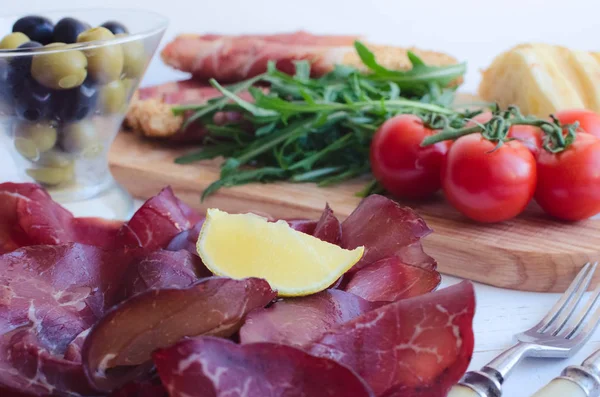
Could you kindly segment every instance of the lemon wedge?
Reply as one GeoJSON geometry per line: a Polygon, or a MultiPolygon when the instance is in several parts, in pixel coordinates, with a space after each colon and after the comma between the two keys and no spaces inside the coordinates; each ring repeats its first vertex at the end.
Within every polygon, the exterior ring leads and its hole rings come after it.
{"type": "Polygon", "coordinates": [[[216,275],[239,279],[249,277],[256,277],[266,279],[274,290],[278,291],[279,296],[304,296],[324,290],[332,284],[343,274],[359,261],[363,254],[364,247],[347,250],[291,228],[285,221],[269,222],[266,218],[253,214],[231,214],[215,209],[209,209],[197,242],[197,250],[205,265],[216,275]]]}

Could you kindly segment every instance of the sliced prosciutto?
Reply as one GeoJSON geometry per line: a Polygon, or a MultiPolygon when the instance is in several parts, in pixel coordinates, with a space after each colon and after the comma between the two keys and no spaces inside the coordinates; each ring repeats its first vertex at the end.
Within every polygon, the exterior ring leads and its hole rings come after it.
{"type": "Polygon", "coordinates": [[[410,208],[402,206],[396,202],[380,195],[371,195],[363,200],[341,225],[342,230],[341,247],[348,249],[353,249],[360,246],[365,246],[365,252],[362,258],[350,271],[355,271],[378,260],[393,256],[399,257],[404,263],[430,269],[436,269],[436,261],[423,252],[420,240],[430,234],[432,231],[421,217],[410,208]]]}
{"type": "Polygon", "coordinates": [[[457,382],[467,369],[473,352],[474,342],[472,327],[475,303],[474,291],[471,283],[463,282],[457,285],[418,297],[402,300],[380,307],[332,329],[308,347],[307,351],[314,355],[335,360],[353,369],[367,382],[378,396],[410,397],[415,396],[445,396],[451,386],[457,382]]]}
{"type": "Polygon", "coordinates": [[[301,350],[289,346],[267,343],[241,345],[222,339],[206,337],[184,340],[168,348],[159,350],[152,355],[160,376],[171,397],[338,397],[376,397],[367,385],[350,369],[332,360],[312,356],[301,350]]]}
{"type": "Polygon", "coordinates": [[[295,70],[294,61],[301,60],[309,60],[312,65],[311,71],[313,76],[320,76],[332,70],[335,62],[341,60],[345,53],[354,51],[352,44],[359,38],[355,36],[317,36],[302,31],[288,34],[227,36],[221,35],[180,35],[163,49],[161,56],[165,63],[177,69],[192,73],[195,79],[206,81],[212,77],[223,83],[240,81],[267,71],[267,61],[274,61],[278,69],[287,73],[293,74],[295,70]]]}
{"type": "Polygon", "coordinates": [[[240,330],[240,343],[270,342],[300,347],[305,346],[322,335],[336,325],[345,323],[362,314],[381,306],[382,303],[369,302],[353,294],[337,290],[330,289],[307,297],[285,299],[277,302],[267,308],[257,309],[248,315],[243,326],[240,330]]]}
{"type": "Polygon", "coordinates": [[[12,251],[24,246],[48,244],[53,245],[71,242],[77,242],[104,247],[111,247],[121,222],[115,221],[109,221],[97,218],[76,218],[68,211],[52,200],[49,194],[40,185],[28,183],[19,184],[13,183],[1,183],[0,188],[0,254],[12,251]]]}
{"type": "Polygon", "coordinates": [[[167,187],[158,194],[145,202],[127,223],[122,226],[117,235],[117,247],[122,247],[130,249],[141,248],[148,252],[166,247],[175,236],[183,231],[188,230],[203,218],[175,196],[171,188],[167,187]]]}
{"type": "Polygon", "coordinates": [[[151,352],[160,347],[167,347],[185,336],[210,335],[228,337],[238,331],[246,314],[253,309],[265,306],[277,296],[267,282],[261,279],[251,278],[241,280],[213,277],[202,280],[186,289],[155,289],[136,295],[115,307],[94,326],[85,341],[82,354],[85,371],[93,385],[100,390],[109,391],[130,381],[147,372],[151,352]]]}
{"type": "Polygon", "coordinates": [[[96,247],[70,243],[63,245],[25,247],[0,257],[0,388],[23,391],[35,395],[46,395],[54,393],[77,393],[83,395],[95,395],[85,377],[79,359],[80,338],[104,313],[107,303],[112,300],[125,265],[122,258],[109,251],[96,247]]]}
{"type": "Polygon", "coordinates": [[[441,283],[441,276],[437,271],[404,264],[396,257],[390,257],[376,262],[364,267],[353,274],[345,286],[344,290],[369,301],[385,301],[390,302],[425,294],[434,290],[441,283]]]}

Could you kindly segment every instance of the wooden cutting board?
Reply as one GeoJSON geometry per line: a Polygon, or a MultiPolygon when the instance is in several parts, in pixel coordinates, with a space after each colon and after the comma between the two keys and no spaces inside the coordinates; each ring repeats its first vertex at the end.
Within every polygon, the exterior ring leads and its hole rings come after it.
{"type": "MultiPolygon", "coordinates": [[[[534,204],[517,218],[500,224],[484,225],[469,222],[439,197],[425,203],[405,203],[420,213],[434,232],[423,241],[426,251],[438,261],[440,272],[500,287],[530,291],[564,291],[584,262],[600,260],[600,220],[589,220],[577,223],[562,223],[548,218],[534,204]]],[[[220,190],[203,202],[199,201],[202,191],[219,176],[219,161],[207,161],[186,165],[175,164],[173,160],[186,151],[141,139],[130,133],[120,133],[112,147],[109,158],[113,176],[137,198],[145,199],[154,195],[163,187],[170,185],[178,197],[194,208],[202,211],[209,207],[216,207],[231,212],[257,211],[284,218],[318,218],[327,201],[341,220],[349,215],[361,200],[354,195],[364,187],[365,180],[352,181],[336,187],[320,188],[312,184],[253,184],[220,190]]],[[[600,281],[599,275],[593,283],[600,281]]]]}

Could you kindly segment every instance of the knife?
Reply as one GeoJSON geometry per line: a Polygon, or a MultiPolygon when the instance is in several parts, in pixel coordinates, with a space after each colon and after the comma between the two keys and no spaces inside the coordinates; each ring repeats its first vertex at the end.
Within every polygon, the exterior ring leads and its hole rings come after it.
{"type": "Polygon", "coordinates": [[[600,349],[590,356],[579,366],[569,366],[562,371],[561,376],[555,378],[548,384],[533,395],[532,397],[600,397],[600,349]]]}

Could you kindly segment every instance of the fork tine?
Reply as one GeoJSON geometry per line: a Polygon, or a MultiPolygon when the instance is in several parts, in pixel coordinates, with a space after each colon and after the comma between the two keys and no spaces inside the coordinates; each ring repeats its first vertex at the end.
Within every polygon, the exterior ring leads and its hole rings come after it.
{"type": "Polygon", "coordinates": [[[572,323],[572,324],[561,332],[561,336],[570,339],[574,337],[577,332],[581,329],[583,325],[587,324],[594,323],[594,321],[588,321],[589,316],[592,314],[594,306],[600,298],[600,282],[595,289],[592,295],[584,307],[579,314],[572,323]]]}
{"type": "Polygon", "coordinates": [[[597,266],[597,261],[590,268],[574,293],[569,301],[564,307],[561,313],[556,318],[543,332],[546,333],[551,333],[552,335],[556,335],[564,328],[571,317],[575,312],[589,286],[597,266]]]}
{"type": "Polygon", "coordinates": [[[581,282],[585,276],[588,272],[591,266],[589,262],[584,265],[584,266],[577,275],[568,288],[563,294],[544,318],[531,330],[536,329],[540,332],[544,332],[547,328],[556,318],[560,314],[564,307],[570,300],[573,294],[578,288],[581,282]]]}

